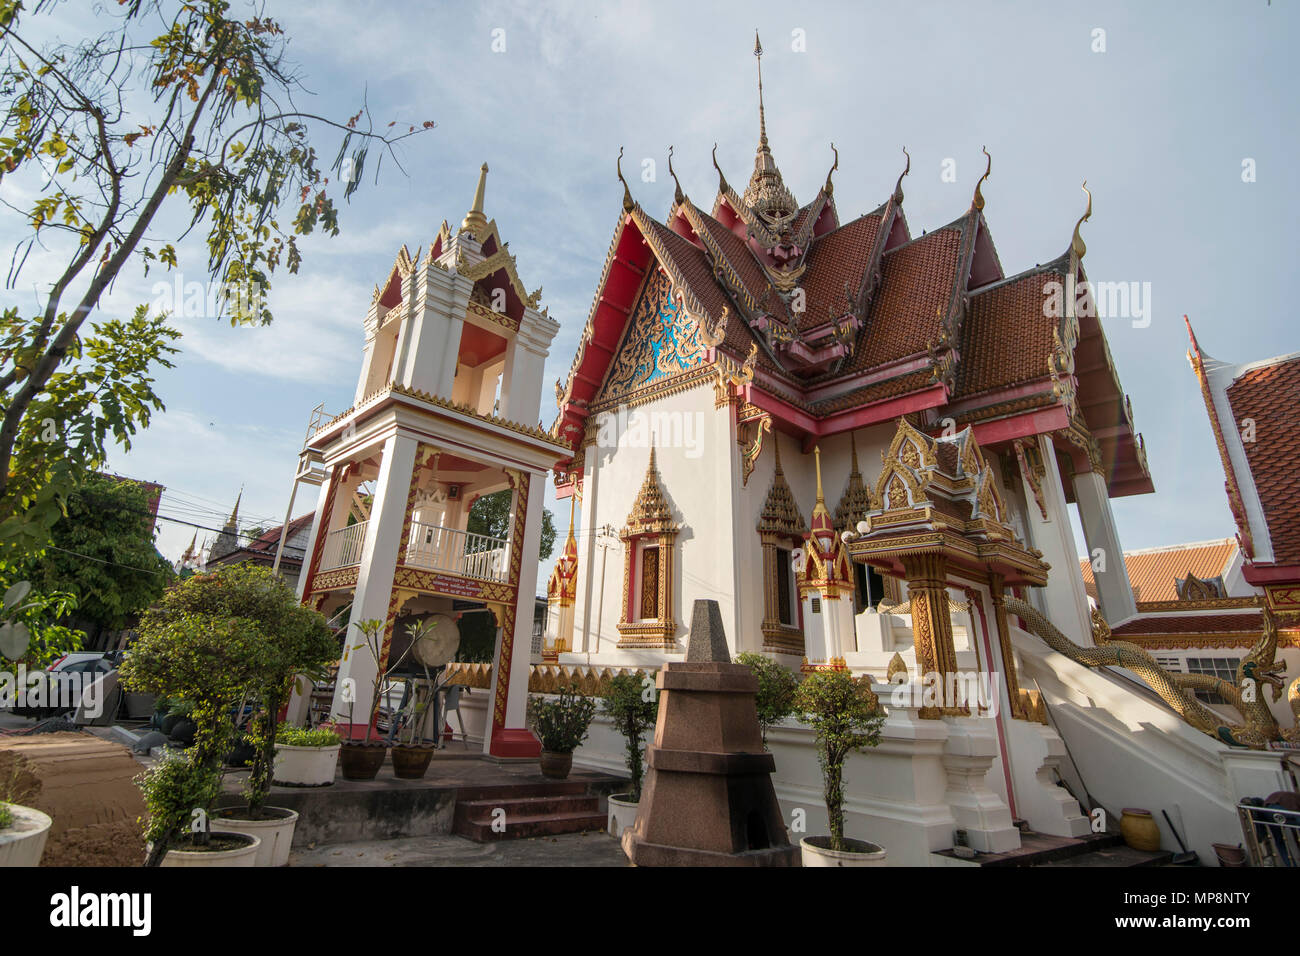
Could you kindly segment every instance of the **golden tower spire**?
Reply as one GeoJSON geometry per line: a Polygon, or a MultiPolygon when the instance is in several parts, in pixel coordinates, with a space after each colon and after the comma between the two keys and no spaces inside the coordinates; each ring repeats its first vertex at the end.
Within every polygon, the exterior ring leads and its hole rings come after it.
{"type": "Polygon", "coordinates": [[[479,232],[487,226],[487,220],[483,210],[487,174],[489,170],[486,161],[481,167],[471,209],[467,213],[461,224],[461,231],[466,231],[478,238],[479,232]]]}
{"type": "Polygon", "coordinates": [[[817,505],[824,510],[825,506],[822,482],[822,477],[820,465],[820,452],[819,445],[814,446],[815,464],[817,487],[817,505]]]}
{"type": "Polygon", "coordinates": [[[761,46],[758,30],[756,28],[754,54],[757,59],[760,129],[760,151],[768,151],[768,142],[766,133],[761,68],[761,58],[764,52],[761,46]]]}

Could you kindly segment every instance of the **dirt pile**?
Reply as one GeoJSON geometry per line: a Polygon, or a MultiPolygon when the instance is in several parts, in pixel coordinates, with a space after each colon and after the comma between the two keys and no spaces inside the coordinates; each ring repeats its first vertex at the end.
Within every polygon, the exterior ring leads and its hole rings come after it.
{"type": "Polygon", "coordinates": [[[41,866],[139,866],[144,858],[144,843],[139,819],[145,811],[142,795],[132,780],[144,770],[124,746],[86,733],[65,733],[0,737],[0,788],[11,791],[18,803],[38,809],[51,816],[53,821],[41,866]]]}

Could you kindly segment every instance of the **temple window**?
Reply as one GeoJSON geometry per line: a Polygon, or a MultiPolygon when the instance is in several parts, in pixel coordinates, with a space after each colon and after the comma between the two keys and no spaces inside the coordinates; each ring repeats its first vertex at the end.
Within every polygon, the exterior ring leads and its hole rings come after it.
{"type": "Polygon", "coordinates": [[[675,539],[680,527],[673,520],[656,465],[655,451],[652,446],[646,475],[620,537],[625,544],[623,604],[618,628],[620,648],[655,648],[676,649],[673,582],[675,539]]]}
{"type": "Polygon", "coordinates": [[[761,629],[763,637],[762,649],[767,652],[803,656],[804,637],[800,622],[795,586],[793,550],[803,547],[807,529],[784,475],[780,462],[779,436],[773,434],[776,469],[757,526],[762,549],[764,582],[764,611],[761,629]]]}

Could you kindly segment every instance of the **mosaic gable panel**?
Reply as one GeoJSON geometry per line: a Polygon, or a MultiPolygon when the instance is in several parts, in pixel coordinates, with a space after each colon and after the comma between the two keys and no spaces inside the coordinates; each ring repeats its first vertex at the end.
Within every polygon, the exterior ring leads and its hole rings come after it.
{"type": "Polygon", "coordinates": [[[694,367],[700,363],[706,350],[697,326],[671,294],[671,283],[667,276],[656,270],[649,279],[633,312],[620,350],[612,366],[598,401],[603,401],[631,394],[647,386],[694,367]]]}

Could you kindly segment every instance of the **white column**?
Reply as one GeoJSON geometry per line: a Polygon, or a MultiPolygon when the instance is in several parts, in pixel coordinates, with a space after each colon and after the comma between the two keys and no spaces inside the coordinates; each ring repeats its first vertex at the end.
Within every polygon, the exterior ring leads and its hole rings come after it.
{"type": "Polygon", "coordinates": [[[1084,646],[1092,646],[1090,610],[1078,561],[1078,550],[1074,538],[1053,445],[1049,436],[1038,435],[1038,447],[1045,469],[1041,487],[1048,518],[1043,518],[1031,489],[1025,483],[1026,523],[1032,545],[1043,552],[1043,560],[1050,565],[1048,586],[1043,589],[1032,589],[1041,596],[1044,613],[1058,629],[1073,641],[1084,646]]]}
{"type": "MultiPolygon", "coordinates": [[[[365,647],[354,648],[365,640],[355,625],[364,620],[386,621],[411,480],[418,444],[415,439],[395,434],[385,441],[375,489],[370,521],[366,529],[357,581],[345,644],[349,649],[340,665],[332,709],[333,716],[339,720],[348,721],[349,705],[343,702],[343,681],[348,678],[355,680],[355,701],[351,706],[352,720],[363,725],[369,712],[376,663],[365,647]]],[[[345,501],[335,505],[346,509],[345,501]]]]}
{"type": "MultiPolygon", "coordinates": [[[[608,577],[608,569],[602,567],[608,558],[606,549],[599,547],[596,542],[600,456],[598,445],[594,444],[582,451],[584,463],[581,508],[578,518],[578,572],[575,607],[581,609],[580,627],[575,627],[574,652],[597,653],[601,650],[598,645],[601,584],[602,572],[608,577]]],[[[614,570],[621,576],[621,566],[614,570]]]]}
{"type": "Polygon", "coordinates": [[[473,284],[462,276],[429,266],[420,274],[425,277],[422,291],[414,303],[403,329],[397,358],[395,379],[405,386],[445,398],[451,397],[465,312],[473,284]]]}
{"type": "Polygon", "coordinates": [[[1128,575],[1104,477],[1096,472],[1088,470],[1074,474],[1072,483],[1087,544],[1089,558],[1092,562],[1100,609],[1109,624],[1115,625],[1137,613],[1135,598],[1128,575]]]}

